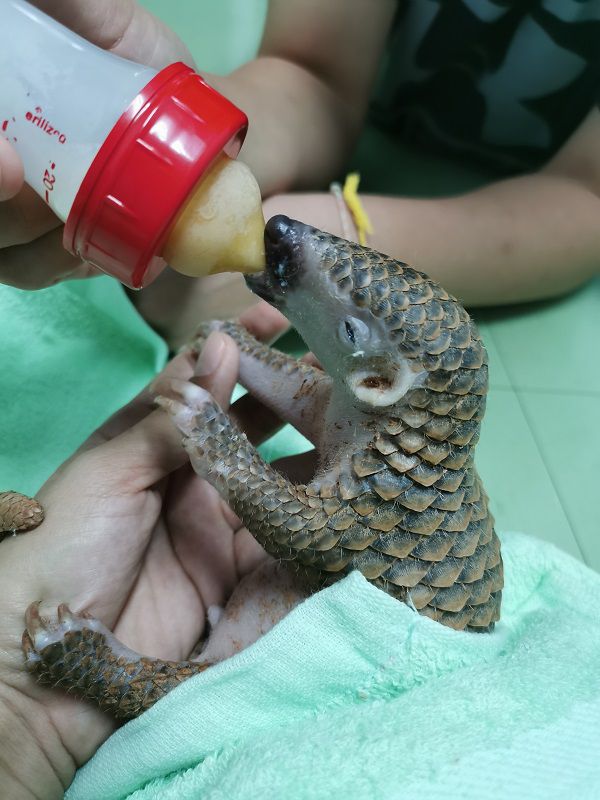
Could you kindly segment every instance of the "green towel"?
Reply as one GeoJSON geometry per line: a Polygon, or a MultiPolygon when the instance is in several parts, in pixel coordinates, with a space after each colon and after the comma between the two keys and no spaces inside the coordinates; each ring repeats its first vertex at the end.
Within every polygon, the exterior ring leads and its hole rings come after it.
{"type": "MultiPolygon", "coordinates": [[[[92,280],[66,282],[46,290],[27,292],[0,284],[0,375],[0,491],[10,489],[33,495],[62,462],[68,458],[95,429],[150,382],[167,360],[167,344],[141,319],[119,282],[107,277],[92,280]]],[[[310,445],[294,428],[287,426],[261,448],[262,456],[270,460],[309,449],[310,445]]],[[[305,350],[297,336],[289,334],[282,341],[283,348],[298,355],[305,350]]],[[[237,386],[235,398],[244,392],[237,386]]]]}
{"type": "Polygon", "coordinates": [[[259,642],[237,656],[186,682],[139,718],[119,729],[78,773],[67,800],[173,798],[322,800],[376,800],[380,798],[562,799],[600,797],[600,576],[550,545],[517,533],[503,536],[506,582],[502,621],[492,635],[454,632],[420,615],[372,586],[358,572],[304,602],[259,642]]]}
{"type": "Polygon", "coordinates": [[[27,292],[0,285],[0,319],[2,327],[0,353],[0,490],[12,489],[34,494],[47,477],[111,414],[123,405],[151,380],[166,359],[166,346],[135,311],[120,284],[106,276],[92,280],[67,282],[42,291],[27,292]]]}

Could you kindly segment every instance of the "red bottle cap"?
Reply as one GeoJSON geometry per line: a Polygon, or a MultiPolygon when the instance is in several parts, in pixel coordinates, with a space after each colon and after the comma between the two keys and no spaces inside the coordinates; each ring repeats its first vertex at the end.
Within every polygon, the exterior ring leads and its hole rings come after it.
{"type": "Polygon", "coordinates": [[[247,130],[247,116],[211,87],[194,71],[182,63],[175,63],[160,71],[140,92],[119,119],[98,152],[80,187],[65,225],[63,242],[66,249],[118,279],[130,288],[140,288],[152,281],[166,265],[160,254],[177,215],[196,186],[222,152],[231,157],[237,156],[247,130]]]}

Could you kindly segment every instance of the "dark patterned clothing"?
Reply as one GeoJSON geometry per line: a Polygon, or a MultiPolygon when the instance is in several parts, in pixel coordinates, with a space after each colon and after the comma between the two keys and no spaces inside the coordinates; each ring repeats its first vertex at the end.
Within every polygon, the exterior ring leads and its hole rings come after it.
{"type": "Polygon", "coordinates": [[[508,172],[536,169],[561,147],[598,101],[600,82],[600,0],[410,0],[401,3],[392,31],[384,66],[372,108],[374,122],[401,133],[406,141],[470,155],[508,172]]]}

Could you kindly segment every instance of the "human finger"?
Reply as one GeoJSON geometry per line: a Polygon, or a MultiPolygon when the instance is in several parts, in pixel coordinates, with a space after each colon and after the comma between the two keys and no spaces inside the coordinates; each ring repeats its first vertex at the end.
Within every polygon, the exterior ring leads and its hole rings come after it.
{"type": "Polygon", "coordinates": [[[156,17],[135,0],[96,0],[92,3],[87,0],[34,0],[37,7],[80,35],[102,48],[113,51],[118,55],[159,69],[178,60],[193,65],[193,58],[179,37],[156,17]]]}
{"type": "Polygon", "coordinates": [[[19,288],[29,290],[46,288],[79,273],[82,262],[67,252],[62,245],[62,228],[57,228],[27,244],[12,246],[0,250],[0,282],[19,288]]]}
{"type": "Polygon", "coordinates": [[[236,384],[239,372],[239,352],[236,344],[230,337],[218,331],[214,331],[208,337],[198,358],[194,371],[193,382],[210,392],[218,404],[225,410],[229,408],[231,395],[236,384]]]}
{"type": "Polygon", "coordinates": [[[22,183],[18,191],[13,194],[11,198],[0,204],[0,247],[5,248],[20,245],[28,244],[61,225],[60,221],[48,206],[29,185],[22,183]]]}
{"type": "Polygon", "coordinates": [[[323,371],[323,368],[320,362],[312,352],[308,352],[299,359],[299,360],[304,363],[323,371]]]}
{"type": "Polygon", "coordinates": [[[121,495],[137,493],[153,486],[187,461],[187,455],[182,446],[180,433],[175,429],[167,415],[162,410],[157,409],[117,436],[89,451],[83,453],[71,463],[77,468],[94,476],[94,492],[108,494],[115,492],[121,495]]]}
{"type": "Polygon", "coordinates": [[[22,163],[17,153],[11,145],[0,135],[0,201],[5,201],[15,196],[22,187],[24,178],[23,167],[22,163]]]}
{"type": "Polygon", "coordinates": [[[289,321],[277,310],[264,301],[262,301],[246,310],[239,318],[239,322],[253,335],[262,342],[269,342],[275,339],[290,327],[289,321]]]}
{"type": "Polygon", "coordinates": [[[184,380],[192,378],[195,360],[190,352],[183,352],[169,361],[162,371],[140,392],[126,405],[120,409],[98,428],[81,447],[78,452],[91,449],[114,438],[140,421],[155,409],[155,397],[159,394],[168,393],[169,382],[173,377],[184,380]]]}

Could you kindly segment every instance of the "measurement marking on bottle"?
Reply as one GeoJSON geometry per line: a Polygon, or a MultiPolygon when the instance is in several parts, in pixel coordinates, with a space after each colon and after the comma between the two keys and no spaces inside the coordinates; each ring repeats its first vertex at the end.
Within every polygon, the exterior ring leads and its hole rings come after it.
{"type": "Polygon", "coordinates": [[[56,165],[53,161],[50,164],[50,169],[45,169],[43,178],[42,182],[45,188],[45,193],[44,197],[47,204],[50,204],[50,194],[54,189],[56,178],[54,172],[56,165]]]}
{"type": "Polygon", "coordinates": [[[17,142],[17,138],[13,136],[11,137],[7,131],[9,125],[11,121],[16,122],[15,118],[13,116],[10,120],[5,118],[0,127],[0,130],[5,134],[4,138],[8,141],[12,140],[13,142],[17,142]]]}

